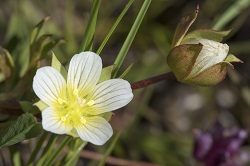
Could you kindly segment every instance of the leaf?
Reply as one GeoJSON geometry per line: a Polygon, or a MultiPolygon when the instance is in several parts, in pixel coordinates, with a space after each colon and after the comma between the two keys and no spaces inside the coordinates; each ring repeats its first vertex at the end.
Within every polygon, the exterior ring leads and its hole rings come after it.
{"type": "Polygon", "coordinates": [[[101,44],[96,53],[97,53],[99,56],[102,50],[106,44],[110,37],[113,33],[116,28],[125,14],[133,3],[135,1],[133,0],[129,0],[129,3],[128,1],[125,7],[118,17],[117,18],[117,19],[114,23],[110,30],[101,44]]]}
{"type": "Polygon", "coordinates": [[[65,40],[61,39],[55,39],[51,41],[44,45],[41,51],[41,55],[40,59],[46,58],[44,57],[56,46],[62,43],[65,43],[65,40]]]}
{"type": "Polygon", "coordinates": [[[199,6],[197,5],[196,9],[193,13],[183,17],[182,18],[178,24],[175,32],[172,44],[172,48],[176,46],[180,45],[181,42],[183,38],[187,32],[190,27],[196,19],[199,11],[199,6]]]}
{"type": "Polygon", "coordinates": [[[112,77],[115,78],[124,60],[131,45],[140,26],[144,17],[145,16],[148,9],[152,1],[153,0],[145,0],[140,10],[128,35],[119,53],[118,54],[114,63],[116,65],[114,70],[113,75],[112,77]]]}
{"type": "Polygon", "coordinates": [[[102,69],[101,75],[99,80],[98,83],[100,83],[107,80],[111,79],[112,72],[114,68],[114,65],[110,65],[112,66],[108,66],[102,69]]]}
{"type": "Polygon", "coordinates": [[[14,62],[10,54],[6,49],[2,48],[0,48],[0,69],[3,74],[5,79],[10,78],[14,73],[14,62]]]}
{"type": "Polygon", "coordinates": [[[37,108],[39,107],[34,106],[31,102],[25,101],[19,101],[19,103],[21,107],[24,112],[30,113],[34,115],[41,113],[39,112],[41,111],[37,108]]]}
{"type": "Polygon", "coordinates": [[[124,78],[131,69],[133,67],[133,63],[131,64],[130,64],[128,68],[123,72],[119,78],[124,78]]]}
{"type": "Polygon", "coordinates": [[[64,67],[56,57],[54,53],[52,51],[52,62],[51,66],[61,73],[65,80],[67,80],[67,71],[64,67]]]}
{"type": "Polygon", "coordinates": [[[101,1],[102,0],[94,0],[94,2],[92,10],[91,10],[89,22],[88,22],[86,30],[84,34],[82,42],[80,47],[80,51],[87,51],[87,50],[91,51],[91,49],[93,42],[96,26],[96,23],[99,9],[101,1]]]}
{"type": "Polygon", "coordinates": [[[30,44],[34,43],[36,40],[39,34],[39,33],[43,26],[45,22],[47,22],[49,20],[50,16],[47,16],[37,24],[33,30],[31,34],[30,40],[30,44]]]}
{"type": "Polygon", "coordinates": [[[4,129],[0,131],[0,148],[7,146],[9,146],[17,143],[27,139],[32,138],[33,135],[27,135],[36,124],[37,124],[36,119],[33,115],[29,113],[25,113],[18,117],[11,125],[4,129]]]}
{"type": "Polygon", "coordinates": [[[40,111],[43,111],[45,108],[50,107],[48,105],[41,100],[40,100],[32,105],[36,106],[40,111]]]}
{"type": "Polygon", "coordinates": [[[220,42],[224,39],[222,38],[226,36],[231,32],[231,29],[226,31],[218,31],[211,29],[199,29],[188,33],[183,39],[181,43],[185,43],[185,40],[192,38],[202,38],[210,40],[214,40],[215,41],[220,42]]]}

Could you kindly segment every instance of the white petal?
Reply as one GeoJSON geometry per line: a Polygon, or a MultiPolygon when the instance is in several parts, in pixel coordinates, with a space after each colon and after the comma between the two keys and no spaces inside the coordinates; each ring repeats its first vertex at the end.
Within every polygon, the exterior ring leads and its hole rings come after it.
{"type": "Polygon", "coordinates": [[[206,39],[200,38],[193,38],[186,41],[185,44],[196,44],[200,43],[203,45],[202,49],[197,58],[192,71],[190,74],[190,76],[196,75],[196,74],[201,72],[214,65],[223,61],[227,56],[229,51],[229,47],[227,44],[223,44],[218,42],[206,39]]]}
{"type": "Polygon", "coordinates": [[[63,93],[64,95],[66,91],[66,82],[61,74],[55,69],[51,67],[43,67],[39,69],[38,69],[35,76],[34,75],[33,84],[33,89],[36,94],[42,101],[51,106],[57,101],[59,97],[64,99],[63,93]]]}
{"type": "Polygon", "coordinates": [[[44,129],[53,133],[60,134],[65,134],[72,130],[72,126],[71,125],[67,125],[65,122],[61,121],[61,117],[58,116],[53,107],[49,107],[44,110],[43,110],[41,114],[42,114],[42,125],[44,129]]]}
{"type": "Polygon", "coordinates": [[[112,128],[108,122],[103,118],[98,116],[93,116],[95,117],[89,117],[85,119],[86,121],[87,122],[82,124],[77,127],[76,128],[77,132],[81,139],[87,142],[90,142],[96,145],[102,145],[113,135],[113,131],[112,128]]]}
{"type": "Polygon", "coordinates": [[[132,90],[130,84],[126,80],[120,79],[112,79],[103,82],[97,85],[93,95],[89,98],[93,100],[95,104],[90,108],[93,108],[93,110],[89,112],[94,115],[115,110],[120,108],[126,105],[132,100],[133,96],[132,90]]]}
{"type": "Polygon", "coordinates": [[[92,52],[82,52],[82,53],[74,55],[70,62],[67,80],[67,83],[70,89],[74,91],[74,89],[78,89],[79,95],[82,93],[85,95],[89,93],[93,90],[99,79],[101,73],[102,67],[102,62],[100,56],[92,52]]]}

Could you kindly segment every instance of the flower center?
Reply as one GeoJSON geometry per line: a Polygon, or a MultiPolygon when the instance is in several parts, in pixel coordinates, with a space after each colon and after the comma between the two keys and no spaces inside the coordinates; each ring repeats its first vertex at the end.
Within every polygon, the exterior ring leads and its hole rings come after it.
{"type": "Polygon", "coordinates": [[[87,99],[82,97],[79,95],[79,91],[78,89],[74,89],[73,93],[68,95],[67,99],[63,99],[59,97],[58,100],[57,98],[58,103],[55,107],[57,111],[61,121],[65,124],[68,125],[75,127],[79,125],[81,125],[87,123],[87,122],[86,118],[91,115],[88,114],[89,107],[93,106],[95,103],[95,101],[93,100],[87,100],[87,99]]]}

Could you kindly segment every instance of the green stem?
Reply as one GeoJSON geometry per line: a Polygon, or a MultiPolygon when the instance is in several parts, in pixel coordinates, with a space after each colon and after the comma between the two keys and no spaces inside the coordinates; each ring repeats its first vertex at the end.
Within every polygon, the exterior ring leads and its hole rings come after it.
{"type": "Polygon", "coordinates": [[[105,154],[102,159],[99,163],[98,166],[104,166],[109,155],[110,155],[114,148],[116,144],[116,143],[118,140],[121,134],[122,133],[118,132],[112,141],[112,142],[105,154]]]}
{"type": "Polygon", "coordinates": [[[71,138],[72,137],[67,137],[69,136],[65,137],[63,141],[61,142],[60,143],[58,147],[56,149],[45,162],[44,166],[49,166],[53,165],[54,162],[60,154],[60,153],[66,145],[70,142],[71,138]]]}
{"type": "Polygon", "coordinates": [[[32,166],[34,164],[32,164],[34,161],[38,153],[41,148],[42,145],[48,134],[49,133],[44,131],[43,134],[37,143],[36,147],[32,153],[32,154],[28,162],[28,166],[32,166]]]}
{"type": "Polygon", "coordinates": [[[99,48],[96,53],[97,53],[99,56],[101,52],[104,47],[112,34],[117,26],[120,22],[123,17],[130,7],[134,1],[135,0],[130,0],[126,5],[125,7],[115,22],[105,38],[101,44],[99,48]]]}
{"type": "Polygon", "coordinates": [[[152,0],[145,0],[133,25],[122,47],[114,63],[116,66],[116,67],[113,74],[113,78],[116,77],[117,74],[123,62],[130,47],[137,32],[144,17],[149,7],[152,0]]]}
{"type": "Polygon", "coordinates": [[[169,73],[166,73],[159,75],[149,78],[136,82],[132,84],[131,85],[132,90],[134,90],[146,87],[150,85],[154,84],[167,79],[176,79],[173,73],[171,72],[167,72],[169,73]]]}

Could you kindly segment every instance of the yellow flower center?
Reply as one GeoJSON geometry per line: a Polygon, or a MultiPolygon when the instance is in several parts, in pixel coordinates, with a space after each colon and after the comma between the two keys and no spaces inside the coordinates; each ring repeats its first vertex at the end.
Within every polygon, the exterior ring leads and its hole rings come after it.
{"type": "Polygon", "coordinates": [[[85,98],[80,95],[79,96],[79,91],[78,89],[74,89],[73,93],[69,93],[66,98],[66,99],[59,98],[57,99],[58,103],[54,106],[59,118],[65,125],[70,126],[76,127],[83,124],[87,122],[86,118],[92,115],[89,114],[90,108],[90,107],[94,105],[95,103],[95,101],[91,99],[92,100],[87,100],[87,99],[86,95],[85,98]]]}

